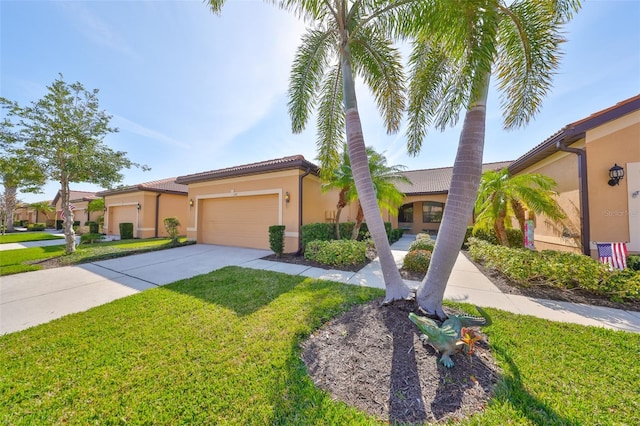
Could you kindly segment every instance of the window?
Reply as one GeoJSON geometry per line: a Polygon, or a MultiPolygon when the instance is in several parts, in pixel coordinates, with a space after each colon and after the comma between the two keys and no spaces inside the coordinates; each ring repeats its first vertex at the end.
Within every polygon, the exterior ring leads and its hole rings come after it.
{"type": "Polygon", "coordinates": [[[401,223],[413,223],[413,203],[409,203],[411,204],[406,204],[400,207],[398,214],[398,221],[401,223]]]}
{"type": "Polygon", "coordinates": [[[441,223],[444,207],[444,203],[431,201],[423,202],[422,213],[423,211],[423,223],[441,223]]]}

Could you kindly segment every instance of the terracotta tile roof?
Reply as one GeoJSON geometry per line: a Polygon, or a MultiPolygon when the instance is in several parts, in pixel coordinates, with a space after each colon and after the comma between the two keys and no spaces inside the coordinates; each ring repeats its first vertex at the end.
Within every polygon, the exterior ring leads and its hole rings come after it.
{"type": "MultiPolygon", "coordinates": [[[[69,190],[69,201],[71,202],[90,201],[94,199],[99,198],[95,192],[81,191],[69,190]]],[[[61,198],[61,192],[59,189],[56,195],[51,203],[52,205],[56,205],[57,201],[61,198]]]]}
{"type": "Polygon", "coordinates": [[[188,190],[187,186],[176,183],[176,177],[147,182],[135,185],[127,186],[98,192],[97,195],[102,196],[139,191],[145,191],[163,193],[187,194],[188,190]]]}
{"type": "MultiPolygon", "coordinates": [[[[398,189],[408,195],[444,194],[448,192],[451,182],[453,167],[440,168],[404,171],[404,175],[408,177],[412,183],[410,184],[399,182],[397,184],[398,189]]],[[[482,168],[483,172],[487,170],[499,170],[510,165],[512,161],[505,161],[483,164],[482,168]]]]}
{"type": "Polygon", "coordinates": [[[213,180],[264,173],[283,170],[297,169],[306,170],[311,170],[312,173],[317,174],[319,169],[316,165],[308,161],[301,155],[295,155],[286,157],[220,169],[182,176],[179,176],[175,181],[183,184],[213,180]]]}
{"type": "Polygon", "coordinates": [[[592,114],[587,117],[566,125],[561,129],[517,159],[508,167],[512,175],[525,169],[547,157],[559,151],[557,144],[560,143],[567,146],[584,137],[587,131],[640,109],[640,94],[618,103],[610,107],[592,114]]]}

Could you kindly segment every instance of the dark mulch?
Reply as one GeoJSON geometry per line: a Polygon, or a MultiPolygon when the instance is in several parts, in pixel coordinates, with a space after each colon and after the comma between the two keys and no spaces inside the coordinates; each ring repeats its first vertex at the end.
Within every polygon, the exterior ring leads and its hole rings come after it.
{"type": "Polygon", "coordinates": [[[332,266],[308,260],[302,255],[298,255],[294,253],[285,253],[280,256],[276,256],[275,254],[269,255],[262,258],[264,260],[276,261],[279,262],[296,264],[319,268],[327,270],[331,269],[348,271],[353,272],[357,272],[369,263],[370,263],[370,259],[363,263],[354,265],[336,266],[332,266]]]}
{"type": "MultiPolygon", "coordinates": [[[[483,410],[499,377],[499,371],[485,341],[480,342],[471,356],[463,352],[452,355],[455,366],[449,369],[439,364],[439,354],[429,345],[422,345],[417,327],[407,318],[410,311],[418,313],[415,301],[403,301],[381,307],[381,299],[364,305],[360,305],[327,324],[310,336],[303,344],[303,358],[310,374],[316,385],[330,393],[333,398],[389,422],[410,424],[461,419],[483,410]]],[[[446,308],[448,315],[455,312],[446,308]]]]}

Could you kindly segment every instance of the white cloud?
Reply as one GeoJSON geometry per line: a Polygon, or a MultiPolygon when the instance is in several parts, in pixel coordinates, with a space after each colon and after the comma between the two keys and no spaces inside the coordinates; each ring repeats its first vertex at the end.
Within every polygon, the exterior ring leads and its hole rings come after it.
{"type": "Polygon", "coordinates": [[[118,115],[113,115],[114,123],[120,130],[124,130],[141,136],[156,140],[171,146],[181,148],[188,148],[188,145],[182,142],[172,138],[158,131],[148,128],[118,115]]]}

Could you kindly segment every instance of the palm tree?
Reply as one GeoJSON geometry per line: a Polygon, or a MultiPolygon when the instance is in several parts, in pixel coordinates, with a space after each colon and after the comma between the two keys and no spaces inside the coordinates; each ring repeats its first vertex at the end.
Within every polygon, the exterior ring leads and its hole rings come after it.
{"type": "MultiPolygon", "coordinates": [[[[407,168],[401,165],[388,166],[385,155],[376,152],[372,147],[367,147],[366,150],[368,158],[369,168],[379,208],[386,210],[396,216],[398,208],[403,202],[405,195],[395,187],[396,182],[402,182],[411,183],[409,179],[401,173],[407,168]]],[[[354,228],[350,239],[357,239],[361,225],[364,219],[364,213],[356,191],[348,153],[348,147],[344,144],[341,163],[337,169],[333,171],[323,185],[323,190],[340,189],[337,206],[335,226],[336,238],[340,239],[339,228],[339,221],[341,210],[350,202],[358,202],[358,210],[354,228]]]]}
{"type": "Polygon", "coordinates": [[[42,202],[37,202],[29,204],[29,207],[35,210],[36,214],[35,220],[37,224],[39,221],[39,213],[41,212],[45,215],[46,219],[49,219],[48,214],[54,211],[55,211],[55,207],[50,204],[50,202],[46,201],[40,201],[42,202]]]}
{"type": "Polygon", "coordinates": [[[506,168],[500,171],[485,171],[481,178],[475,209],[477,215],[475,228],[485,228],[494,229],[498,240],[501,245],[509,246],[506,229],[511,227],[512,217],[516,217],[520,228],[524,233],[525,209],[538,214],[543,214],[552,220],[564,219],[565,215],[553,197],[556,193],[553,189],[556,185],[555,181],[550,177],[539,174],[527,174],[511,176],[506,168]]]}
{"type": "MultiPolygon", "coordinates": [[[[386,288],[385,302],[412,297],[410,289],[402,279],[393,258],[376,198],[374,186],[370,174],[355,92],[355,75],[359,76],[373,93],[388,132],[398,132],[405,105],[405,80],[399,51],[393,46],[391,34],[419,13],[418,6],[425,2],[416,0],[394,1],[364,0],[283,0],[276,2],[280,7],[297,14],[310,24],[297,51],[291,73],[288,104],[294,133],[304,129],[313,110],[318,109],[318,149],[322,170],[332,170],[339,162],[339,148],[346,137],[356,190],[379,256],[386,288]]],[[[207,0],[213,12],[219,12],[225,0],[207,0]]]]}
{"type": "Polygon", "coordinates": [[[479,185],[484,144],[487,99],[491,75],[495,73],[502,96],[501,103],[507,129],[524,125],[539,109],[542,100],[551,87],[551,77],[558,67],[560,54],[559,46],[564,41],[561,31],[563,25],[580,6],[578,0],[451,0],[434,3],[421,24],[421,32],[417,33],[410,61],[408,152],[418,154],[428,127],[433,124],[440,129],[456,123],[460,109],[467,108],[454,165],[451,184],[437,241],[428,273],[418,289],[417,300],[421,308],[431,315],[446,319],[442,304],[445,288],[463,240],[474,206],[479,185]]]}

